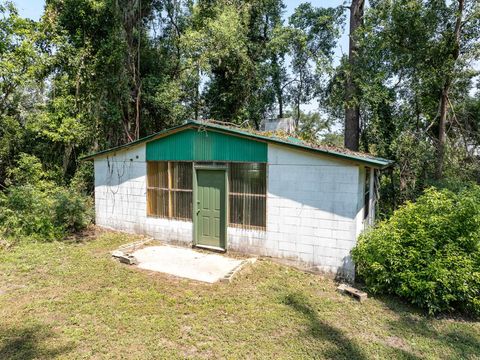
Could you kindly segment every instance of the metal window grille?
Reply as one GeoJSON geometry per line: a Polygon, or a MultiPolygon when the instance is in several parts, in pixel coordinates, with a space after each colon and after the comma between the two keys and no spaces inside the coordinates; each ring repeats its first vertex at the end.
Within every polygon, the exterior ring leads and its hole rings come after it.
{"type": "MultiPolygon", "coordinates": [[[[192,162],[181,162],[153,161],[147,163],[147,216],[185,220],[192,220],[193,185],[192,180],[192,162]]],[[[266,229],[266,163],[228,163],[229,193],[229,225],[249,229],[266,229]]]]}
{"type": "Polygon", "coordinates": [[[176,219],[185,220],[192,220],[192,199],[193,195],[192,184],[192,162],[147,162],[147,212],[148,216],[176,219]]]}
{"type": "Polygon", "coordinates": [[[229,163],[228,167],[229,171],[229,223],[234,226],[250,229],[260,228],[265,230],[266,224],[266,163],[229,163]]]}

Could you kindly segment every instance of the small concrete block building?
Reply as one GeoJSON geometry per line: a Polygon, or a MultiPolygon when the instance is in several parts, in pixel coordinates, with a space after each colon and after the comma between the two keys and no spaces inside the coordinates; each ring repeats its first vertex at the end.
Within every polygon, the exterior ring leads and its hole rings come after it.
{"type": "Polygon", "coordinates": [[[282,138],[206,122],[189,122],[131,143],[97,153],[83,158],[94,161],[96,222],[98,226],[139,234],[145,234],[164,241],[222,251],[234,251],[286,259],[313,270],[333,273],[353,280],[354,266],[349,255],[365,225],[372,223],[375,215],[376,173],[391,163],[387,160],[349,151],[311,146],[295,138],[282,138]]]}

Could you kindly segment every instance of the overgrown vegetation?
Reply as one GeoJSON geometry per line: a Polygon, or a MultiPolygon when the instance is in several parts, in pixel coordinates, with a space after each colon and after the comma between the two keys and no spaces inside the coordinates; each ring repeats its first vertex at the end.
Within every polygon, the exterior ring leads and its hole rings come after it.
{"type": "Polygon", "coordinates": [[[336,282],[267,261],[257,261],[252,267],[244,269],[232,283],[207,284],[140,270],[112,261],[109,251],[139,238],[121,234],[105,233],[96,238],[78,239],[79,242],[24,243],[8,251],[0,251],[0,358],[5,360],[106,358],[187,359],[247,358],[276,359],[477,359],[480,340],[480,323],[448,318],[437,319],[422,315],[413,308],[393,299],[371,298],[362,303],[336,292],[336,282]]]}
{"type": "Polygon", "coordinates": [[[33,239],[39,241],[49,241],[63,238],[67,235],[83,229],[92,221],[91,197],[81,194],[81,191],[70,186],[61,186],[52,180],[53,174],[44,171],[40,162],[36,157],[22,153],[19,160],[9,172],[9,178],[6,182],[10,185],[4,192],[0,192],[0,236],[14,242],[23,239],[33,239]]]}
{"type": "Polygon", "coordinates": [[[455,310],[476,316],[480,316],[480,186],[472,185],[457,192],[430,188],[414,202],[408,202],[395,212],[391,218],[378,224],[375,228],[363,234],[357,246],[352,252],[357,268],[358,273],[372,292],[398,295],[412,303],[425,309],[431,314],[455,310]]]}
{"type": "Polygon", "coordinates": [[[11,1],[0,0],[0,185],[5,185],[6,173],[22,152],[36,156],[47,170],[58,174],[56,182],[63,186],[77,173],[79,156],[121,144],[191,119],[213,119],[258,129],[261,121],[278,117],[292,117],[296,125],[296,135],[309,140],[323,140],[331,144],[343,144],[342,131],[346,109],[354,109],[356,121],[360,118],[360,149],[395,161],[395,165],[382,177],[380,215],[386,218],[405,200],[413,200],[434,181],[456,178],[466,181],[480,181],[480,163],[478,159],[480,118],[480,94],[477,90],[480,35],[480,3],[474,0],[439,1],[405,0],[351,1],[363,10],[356,12],[358,27],[352,34],[355,45],[355,62],[338,54],[340,36],[349,30],[345,20],[351,14],[341,0],[333,8],[306,1],[287,13],[285,0],[195,0],[46,0],[43,15],[36,21],[22,18],[11,1]]]}

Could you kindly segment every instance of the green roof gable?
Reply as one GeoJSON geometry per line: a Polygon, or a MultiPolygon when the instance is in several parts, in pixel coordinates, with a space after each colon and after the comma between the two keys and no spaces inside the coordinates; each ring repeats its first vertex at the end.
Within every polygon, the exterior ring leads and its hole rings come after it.
{"type": "Polygon", "coordinates": [[[267,162],[267,155],[268,147],[266,143],[252,140],[247,138],[234,136],[219,132],[213,131],[200,131],[197,129],[189,128],[171,135],[147,142],[146,147],[146,161],[163,161],[167,160],[176,161],[214,161],[237,162],[267,162]]]}

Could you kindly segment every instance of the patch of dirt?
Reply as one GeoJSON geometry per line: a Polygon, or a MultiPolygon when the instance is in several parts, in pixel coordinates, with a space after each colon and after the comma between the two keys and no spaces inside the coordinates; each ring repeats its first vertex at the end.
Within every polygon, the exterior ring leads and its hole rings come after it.
{"type": "Polygon", "coordinates": [[[409,352],[411,349],[409,345],[405,342],[405,340],[396,336],[388,336],[384,341],[385,344],[393,348],[394,348],[409,352]]]}
{"type": "Polygon", "coordinates": [[[178,351],[182,353],[182,357],[186,359],[189,358],[202,358],[206,359],[211,358],[208,354],[204,354],[198,350],[195,346],[186,344],[182,344],[165,338],[160,338],[159,343],[162,347],[172,350],[178,351]]]}
{"type": "Polygon", "coordinates": [[[400,350],[406,353],[410,354],[414,357],[417,355],[414,349],[403,339],[399,337],[395,336],[386,336],[386,337],[370,332],[366,332],[361,335],[363,341],[370,343],[380,343],[385,345],[391,348],[400,350]]]}
{"type": "Polygon", "coordinates": [[[90,225],[85,229],[66,237],[64,241],[68,243],[86,243],[95,239],[100,235],[106,232],[108,232],[108,230],[98,227],[94,225],[90,225]]]}
{"type": "Polygon", "coordinates": [[[0,249],[5,249],[5,250],[9,249],[12,245],[12,244],[1,238],[0,239],[0,249]]]}
{"type": "Polygon", "coordinates": [[[0,295],[2,295],[7,294],[7,293],[12,291],[21,289],[26,288],[26,285],[25,285],[7,284],[5,288],[4,286],[3,289],[0,289],[0,295]]]}

